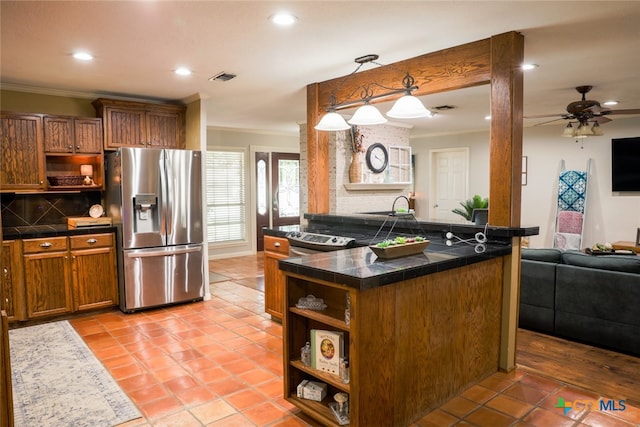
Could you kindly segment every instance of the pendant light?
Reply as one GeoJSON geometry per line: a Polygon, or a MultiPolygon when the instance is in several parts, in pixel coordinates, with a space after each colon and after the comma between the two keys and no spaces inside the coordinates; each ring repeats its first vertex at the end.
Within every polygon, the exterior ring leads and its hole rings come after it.
{"type": "Polygon", "coordinates": [[[345,120],[342,116],[334,111],[328,111],[322,118],[315,127],[316,130],[325,131],[338,131],[347,130],[351,128],[351,127],[345,120]]]}
{"type": "Polygon", "coordinates": [[[387,116],[399,119],[409,119],[427,117],[431,116],[431,112],[427,109],[418,98],[412,95],[413,91],[418,89],[412,76],[407,71],[402,81],[402,88],[393,88],[374,82],[356,88],[346,99],[351,99],[358,90],[362,92],[361,99],[357,101],[346,101],[338,104],[335,95],[345,82],[365,64],[370,62],[379,66],[383,65],[375,62],[379,55],[371,54],[356,58],[355,62],[359,64],[353,72],[345,76],[331,93],[329,97],[329,106],[326,113],[315,127],[316,130],[327,131],[339,131],[349,129],[350,125],[376,125],[389,122],[376,107],[370,104],[371,100],[402,94],[404,95],[396,101],[387,116]],[[350,107],[362,103],[363,105],[357,109],[351,119],[345,122],[343,117],[336,113],[337,109],[350,107]],[[381,88],[387,90],[382,93],[374,93],[373,88],[381,88]]]}
{"type": "Polygon", "coordinates": [[[387,113],[387,116],[399,119],[410,119],[426,117],[430,117],[432,114],[423,104],[419,99],[411,94],[414,87],[415,80],[408,72],[403,79],[402,83],[405,89],[405,95],[398,99],[393,106],[387,113]]]}
{"type": "Polygon", "coordinates": [[[365,103],[366,104],[358,108],[355,112],[353,116],[348,122],[349,124],[354,125],[376,125],[385,123],[388,121],[380,112],[375,106],[365,103]]]}

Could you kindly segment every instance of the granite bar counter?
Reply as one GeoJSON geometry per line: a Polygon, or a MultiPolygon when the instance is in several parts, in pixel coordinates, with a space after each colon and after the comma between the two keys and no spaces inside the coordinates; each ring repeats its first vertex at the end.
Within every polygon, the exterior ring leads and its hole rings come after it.
{"type": "MultiPolygon", "coordinates": [[[[324,425],[337,425],[328,406],[335,394],[341,392],[349,396],[350,426],[405,426],[413,423],[431,410],[500,369],[505,336],[504,322],[508,315],[503,303],[511,299],[509,292],[514,254],[519,257],[519,237],[538,234],[538,227],[512,228],[416,221],[411,224],[396,224],[391,235],[414,235],[416,225],[431,244],[422,253],[394,259],[379,259],[368,246],[380,237],[373,238],[389,218],[382,215],[343,216],[307,214],[308,224],[300,230],[355,237],[359,247],[279,260],[279,267],[285,276],[283,329],[285,398],[324,425]],[[332,375],[300,363],[300,349],[313,335],[315,330],[326,330],[341,336],[345,356],[349,359],[350,383],[346,385],[332,375]],[[328,384],[327,398],[321,402],[313,402],[296,396],[297,385],[304,380],[314,380],[328,384]],[[327,306],[323,311],[310,310],[299,306],[300,299],[310,295],[322,299],[327,306]],[[487,241],[481,243],[475,239],[476,233],[482,233],[487,241]],[[453,232],[458,238],[446,239],[446,232],[453,232]]],[[[295,230],[265,230],[265,234],[284,233],[295,230]]]]}

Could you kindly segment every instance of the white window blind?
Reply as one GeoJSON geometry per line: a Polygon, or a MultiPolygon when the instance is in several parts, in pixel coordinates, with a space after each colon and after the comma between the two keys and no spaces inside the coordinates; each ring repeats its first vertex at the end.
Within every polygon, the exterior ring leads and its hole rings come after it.
{"type": "Polygon", "coordinates": [[[206,164],[206,183],[208,238],[208,243],[224,242],[246,240],[246,202],[245,153],[241,151],[207,151],[206,164]]]}

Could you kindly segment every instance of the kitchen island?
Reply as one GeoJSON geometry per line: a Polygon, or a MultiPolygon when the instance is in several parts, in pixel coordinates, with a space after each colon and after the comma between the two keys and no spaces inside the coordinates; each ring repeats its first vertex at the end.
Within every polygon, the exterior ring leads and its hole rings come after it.
{"type": "MultiPolygon", "coordinates": [[[[437,224],[428,236],[432,243],[423,253],[390,260],[380,260],[367,246],[280,260],[280,269],[286,276],[283,324],[285,398],[324,425],[339,425],[328,405],[339,391],[349,395],[350,426],[407,426],[446,400],[498,370],[500,357],[505,265],[510,263],[513,236],[536,234],[538,228],[501,229],[488,235],[488,241],[480,247],[476,241],[447,245],[440,233],[442,224],[437,224]],[[344,384],[339,377],[301,364],[300,350],[310,338],[312,328],[342,333],[345,353],[350,365],[350,383],[344,384]],[[327,396],[321,402],[297,397],[297,385],[304,380],[314,380],[328,384],[327,396]],[[297,307],[298,300],[308,295],[322,298],[327,307],[319,311],[297,307]],[[348,305],[349,311],[348,322],[344,315],[348,305]]],[[[360,219],[354,220],[371,223],[375,218],[360,219]]]]}

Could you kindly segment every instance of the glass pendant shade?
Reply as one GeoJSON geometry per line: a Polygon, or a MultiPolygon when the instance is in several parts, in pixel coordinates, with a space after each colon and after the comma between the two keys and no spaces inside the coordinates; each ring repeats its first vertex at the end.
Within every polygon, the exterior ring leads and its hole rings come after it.
{"type": "Polygon", "coordinates": [[[576,136],[574,129],[571,124],[570,122],[565,128],[562,135],[564,137],[568,137],[570,138],[576,136]]]}
{"type": "Polygon", "coordinates": [[[431,112],[427,109],[417,97],[407,94],[397,100],[391,109],[387,112],[387,116],[400,119],[409,119],[427,117],[431,116],[431,112]]]}
{"type": "Polygon", "coordinates": [[[593,132],[586,122],[585,124],[581,124],[580,125],[577,130],[577,136],[582,137],[591,136],[595,134],[593,132]]]}
{"type": "Polygon", "coordinates": [[[357,109],[354,114],[352,118],[348,122],[349,124],[356,125],[374,125],[386,123],[388,121],[380,112],[377,108],[369,104],[365,104],[357,109]]]}
{"type": "Polygon", "coordinates": [[[592,126],[591,130],[594,136],[600,136],[604,135],[601,128],[600,127],[598,122],[594,122],[593,126],[592,126]]]}
{"type": "Polygon", "coordinates": [[[325,131],[338,131],[347,130],[351,128],[351,127],[345,120],[341,115],[333,111],[330,111],[324,115],[320,121],[315,127],[316,130],[325,131]]]}

